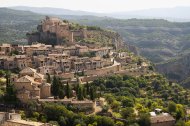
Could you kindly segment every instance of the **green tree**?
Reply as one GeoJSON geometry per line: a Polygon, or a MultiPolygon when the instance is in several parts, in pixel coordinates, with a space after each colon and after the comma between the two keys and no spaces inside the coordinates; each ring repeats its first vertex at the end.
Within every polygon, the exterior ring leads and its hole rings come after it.
{"type": "Polygon", "coordinates": [[[69,84],[68,83],[67,81],[66,87],[66,91],[64,92],[66,92],[66,96],[67,98],[71,98],[71,88],[69,84]]]}
{"type": "Polygon", "coordinates": [[[190,121],[187,121],[185,124],[185,126],[190,126],[190,121]]]}
{"type": "Polygon", "coordinates": [[[59,82],[57,81],[59,81],[57,77],[55,76],[54,75],[51,87],[51,92],[56,98],[58,96],[59,86],[59,82]]]}
{"type": "Polygon", "coordinates": [[[88,81],[86,84],[86,89],[87,95],[89,95],[90,89],[88,81]]]}
{"type": "Polygon", "coordinates": [[[83,92],[83,88],[80,84],[79,86],[77,96],[78,100],[83,100],[84,99],[83,92]]]}
{"type": "Polygon", "coordinates": [[[87,96],[87,89],[83,87],[83,97],[86,98],[87,96]]]}
{"type": "Polygon", "coordinates": [[[39,120],[40,114],[37,112],[33,112],[32,114],[33,118],[36,118],[34,119],[39,120]]]}
{"type": "Polygon", "coordinates": [[[59,119],[59,124],[62,126],[67,126],[67,119],[63,116],[62,115],[59,119]]]}
{"type": "Polygon", "coordinates": [[[186,126],[184,121],[182,120],[178,120],[176,124],[174,125],[177,126],[186,126]]]}
{"type": "Polygon", "coordinates": [[[101,120],[102,124],[102,126],[114,126],[114,122],[111,118],[103,116],[101,120]]]}
{"type": "Polygon", "coordinates": [[[134,114],[134,112],[133,108],[129,107],[125,108],[124,107],[121,111],[121,113],[122,117],[126,119],[132,115],[134,114]]]}
{"type": "Polygon", "coordinates": [[[176,111],[176,104],[173,102],[169,102],[168,109],[169,112],[171,113],[175,113],[176,111]]]}
{"type": "Polygon", "coordinates": [[[176,106],[176,118],[177,120],[182,119],[185,117],[185,110],[183,106],[184,105],[178,104],[176,106]]]}
{"type": "Polygon", "coordinates": [[[6,92],[4,97],[4,101],[9,104],[16,104],[17,100],[16,95],[16,91],[13,84],[11,84],[10,78],[11,74],[8,70],[6,73],[6,92]]]}
{"type": "Polygon", "coordinates": [[[151,125],[150,120],[150,116],[146,114],[141,114],[139,117],[138,124],[141,126],[150,126],[151,125]]]}
{"type": "Polygon", "coordinates": [[[63,99],[65,96],[65,92],[64,85],[61,84],[59,87],[60,87],[59,90],[59,94],[58,94],[60,99],[63,99]]]}
{"type": "Polygon", "coordinates": [[[6,73],[4,70],[0,70],[0,77],[1,77],[7,74],[6,73]]]}
{"type": "Polygon", "coordinates": [[[117,121],[116,124],[116,126],[124,126],[124,123],[120,121],[117,121]]]}
{"type": "Polygon", "coordinates": [[[6,76],[5,74],[6,82],[6,86],[10,85],[10,78],[11,74],[10,71],[6,71],[6,76]]]}
{"type": "Polygon", "coordinates": [[[107,113],[109,109],[109,106],[108,105],[104,105],[102,108],[102,112],[105,113],[107,113]]]}
{"type": "Polygon", "coordinates": [[[132,98],[127,98],[127,97],[123,99],[122,102],[122,106],[127,107],[133,107],[134,106],[134,102],[132,98]]]}
{"type": "Polygon", "coordinates": [[[90,89],[90,98],[91,100],[95,100],[96,96],[96,91],[94,86],[91,86],[90,89]]]}

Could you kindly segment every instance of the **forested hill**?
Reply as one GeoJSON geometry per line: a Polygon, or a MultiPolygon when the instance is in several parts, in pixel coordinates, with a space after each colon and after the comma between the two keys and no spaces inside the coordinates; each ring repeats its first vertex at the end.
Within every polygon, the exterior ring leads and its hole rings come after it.
{"type": "Polygon", "coordinates": [[[41,22],[40,21],[44,16],[36,14],[31,12],[25,11],[18,11],[5,8],[0,8],[0,43],[5,42],[9,43],[14,42],[21,43],[26,42],[25,37],[26,39],[26,32],[30,31],[36,28],[37,24],[41,22]]]}
{"type": "Polygon", "coordinates": [[[13,10],[5,8],[0,8],[0,22],[2,23],[6,23],[15,22],[21,24],[19,23],[23,23],[27,21],[33,21],[38,20],[43,18],[43,16],[38,14],[33,13],[28,11],[21,11],[13,10]]]}

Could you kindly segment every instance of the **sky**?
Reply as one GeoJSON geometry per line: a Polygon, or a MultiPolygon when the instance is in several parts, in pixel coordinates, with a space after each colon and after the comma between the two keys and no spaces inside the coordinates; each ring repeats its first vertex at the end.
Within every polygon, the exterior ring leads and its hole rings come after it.
{"type": "Polygon", "coordinates": [[[158,8],[172,8],[178,6],[190,6],[190,0],[0,0],[0,7],[20,6],[42,7],[48,7],[61,8],[73,10],[80,10],[92,12],[106,13],[128,11],[141,10],[145,9],[158,8]]]}

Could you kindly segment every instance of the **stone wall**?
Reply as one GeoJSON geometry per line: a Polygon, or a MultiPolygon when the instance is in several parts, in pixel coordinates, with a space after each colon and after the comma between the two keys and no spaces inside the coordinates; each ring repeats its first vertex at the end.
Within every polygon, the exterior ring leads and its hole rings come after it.
{"type": "Polygon", "coordinates": [[[99,77],[107,76],[110,75],[114,75],[115,73],[120,71],[121,69],[121,65],[119,65],[121,64],[107,67],[101,69],[93,70],[89,70],[84,73],[88,76],[82,77],[80,79],[81,83],[92,81],[98,78],[99,77]]]}

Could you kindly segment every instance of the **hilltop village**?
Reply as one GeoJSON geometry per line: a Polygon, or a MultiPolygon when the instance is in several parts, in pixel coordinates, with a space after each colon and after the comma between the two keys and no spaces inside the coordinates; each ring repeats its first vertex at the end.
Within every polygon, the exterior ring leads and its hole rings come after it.
{"type": "MultiPolygon", "coordinates": [[[[21,45],[4,43],[0,45],[0,75],[1,83],[6,89],[4,96],[4,104],[0,104],[0,108],[11,110],[11,112],[0,112],[0,124],[4,126],[51,126],[55,124],[52,120],[56,121],[63,126],[68,125],[76,125],[70,119],[75,117],[80,118],[74,113],[84,113],[90,117],[100,113],[103,117],[98,117],[103,120],[98,126],[108,123],[115,121],[121,126],[131,123],[138,119],[139,113],[144,112],[151,114],[151,126],[160,126],[162,125],[173,126],[175,122],[175,118],[164,110],[164,104],[159,106],[158,104],[151,108],[152,103],[149,104],[150,110],[143,108],[143,103],[148,101],[139,98],[137,101],[126,98],[132,94],[135,96],[144,98],[149,97],[157,99],[168,100],[179,99],[185,96],[185,99],[189,99],[188,92],[184,90],[183,94],[169,95],[165,95],[165,92],[159,92],[161,88],[165,87],[168,91],[172,91],[171,86],[177,90],[183,90],[174,84],[170,84],[162,77],[155,72],[151,63],[145,59],[129,52],[127,46],[125,46],[121,37],[116,33],[112,31],[103,30],[97,27],[83,26],[56,18],[46,17],[37,28],[37,32],[27,33],[28,41],[28,45],[21,45]],[[104,119],[104,115],[110,117],[114,120],[106,121],[104,119]],[[26,121],[26,115],[32,119],[33,121],[26,121]],[[13,109],[20,110],[25,109],[18,114],[13,109]],[[160,82],[166,85],[160,87],[160,82]],[[53,112],[58,113],[56,116],[52,115],[53,112]],[[128,120],[128,118],[135,119],[130,122],[128,120]],[[41,121],[44,123],[39,123],[35,121],[41,121]],[[64,113],[66,117],[61,116],[64,113]]],[[[94,122],[92,126],[97,126],[94,122]]],[[[94,121],[97,118],[93,117],[94,121]]],[[[76,124],[80,124],[78,121],[76,124]]]]}
{"type": "Polygon", "coordinates": [[[50,88],[52,87],[47,82],[47,76],[57,76],[63,79],[64,84],[77,84],[84,84],[92,81],[99,77],[107,76],[117,74],[129,74],[139,76],[145,74],[149,74],[148,68],[150,64],[147,64],[147,62],[143,62],[143,59],[137,58],[133,55],[125,50],[124,51],[120,50],[119,46],[102,46],[94,44],[88,44],[76,42],[76,37],[83,37],[85,36],[81,29],[80,30],[70,31],[68,23],[56,18],[52,18],[46,17],[46,19],[42,21],[42,24],[38,26],[37,30],[42,32],[42,34],[49,33],[55,33],[57,41],[59,44],[59,39],[64,38],[68,39],[68,44],[62,44],[50,45],[39,43],[41,37],[34,35],[36,34],[31,33],[29,39],[29,45],[20,45],[2,44],[0,47],[0,67],[1,69],[14,71],[18,74],[13,74],[11,78],[18,92],[17,96],[21,101],[25,103],[29,100],[38,99],[45,99],[51,97],[50,88]],[[37,38],[38,42],[31,43],[30,40],[32,38],[37,38]]]}
{"type": "Polygon", "coordinates": [[[0,47],[1,52],[0,65],[1,69],[14,71],[19,74],[12,74],[10,79],[14,84],[17,91],[17,96],[23,103],[27,103],[29,99],[30,100],[46,99],[52,96],[50,91],[51,85],[47,83],[47,76],[57,76],[63,79],[63,83],[76,84],[85,84],[94,80],[100,77],[112,75],[117,74],[133,74],[139,76],[143,74],[149,74],[148,68],[148,64],[142,61],[141,64],[136,64],[134,60],[132,55],[127,52],[117,52],[111,47],[103,47],[95,48],[83,46],[77,44],[67,47],[59,45],[52,47],[51,45],[47,45],[39,43],[36,43],[31,45],[18,45],[2,44],[0,47]]]}

